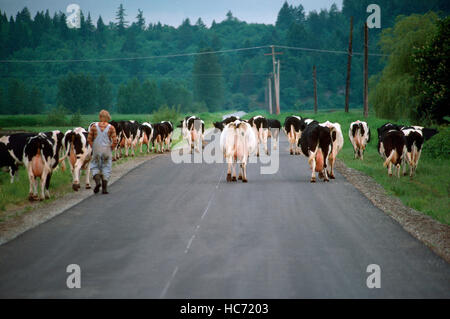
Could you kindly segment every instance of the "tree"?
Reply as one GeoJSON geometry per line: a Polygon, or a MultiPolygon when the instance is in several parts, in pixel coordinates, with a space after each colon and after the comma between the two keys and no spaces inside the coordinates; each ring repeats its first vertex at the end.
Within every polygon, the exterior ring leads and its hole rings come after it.
{"type": "Polygon", "coordinates": [[[44,109],[44,105],[41,92],[40,91],[36,86],[33,86],[33,87],[28,94],[28,97],[26,105],[25,112],[23,113],[30,114],[35,114],[42,113],[44,109]]]}
{"type": "MultiPolygon", "coordinates": [[[[202,55],[197,55],[194,64],[193,72],[194,86],[194,99],[198,102],[205,102],[209,110],[213,112],[218,110],[221,106],[223,98],[223,88],[221,68],[216,54],[200,54],[202,55]]],[[[200,53],[205,52],[212,51],[212,48],[206,48],[199,51],[200,53]]]]}
{"type": "Polygon", "coordinates": [[[136,16],[137,20],[136,24],[140,31],[141,30],[145,30],[145,19],[143,15],[143,11],[139,9],[138,10],[138,15],[136,16]]]}
{"type": "Polygon", "coordinates": [[[450,75],[450,16],[438,21],[437,33],[434,37],[430,37],[428,41],[424,46],[416,48],[413,54],[413,63],[417,70],[417,74],[415,83],[419,88],[421,98],[415,116],[416,118],[424,120],[432,120],[441,123],[447,122],[443,118],[450,115],[450,75]]]}
{"type": "Polygon", "coordinates": [[[388,54],[387,63],[381,74],[371,78],[371,82],[369,87],[375,87],[370,91],[369,98],[369,104],[374,106],[377,116],[391,119],[408,118],[413,116],[419,105],[421,92],[420,93],[415,85],[416,70],[412,56],[413,51],[415,47],[421,47],[425,45],[429,37],[433,37],[436,33],[436,22],[438,18],[435,13],[430,12],[424,15],[420,15],[414,14],[410,16],[399,18],[397,22],[393,28],[388,28],[384,30],[380,39],[380,45],[383,53],[388,54]]]}
{"type": "Polygon", "coordinates": [[[22,81],[16,79],[12,79],[9,83],[8,87],[7,104],[8,113],[13,114],[23,114],[26,109],[27,93],[25,85],[22,81]]]}
{"type": "Polygon", "coordinates": [[[93,78],[89,75],[81,73],[77,74],[69,73],[68,75],[61,78],[58,83],[57,102],[72,112],[76,112],[79,111],[84,114],[91,113],[96,110],[96,84],[93,78]]]}
{"type": "Polygon", "coordinates": [[[117,20],[116,24],[119,35],[123,35],[126,27],[128,26],[128,21],[125,20],[125,15],[126,17],[124,6],[123,8],[123,4],[120,4],[117,12],[116,13],[116,20],[117,20]]]}
{"type": "Polygon", "coordinates": [[[97,101],[96,106],[97,106],[96,110],[107,109],[111,109],[113,100],[112,89],[111,83],[109,82],[104,74],[101,74],[98,78],[97,82],[96,91],[96,95],[97,101]]]}

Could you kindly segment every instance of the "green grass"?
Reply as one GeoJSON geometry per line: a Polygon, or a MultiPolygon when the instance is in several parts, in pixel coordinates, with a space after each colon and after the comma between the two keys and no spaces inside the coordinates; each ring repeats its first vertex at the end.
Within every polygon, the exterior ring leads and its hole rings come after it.
{"type": "MultiPolygon", "coordinates": [[[[382,166],[383,162],[376,148],[377,142],[376,129],[389,120],[379,119],[372,114],[366,119],[372,132],[372,138],[366,150],[363,161],[353,159],[353,150],[348,137],[349,124],[357,119],[364,120],[361,110],[352,110],[348,113],[332,110],[320,111],[317,115],[310,111],[300,112],[295,114],[316,119],[320,122],[327,120],[340,123],[344,137],[344,146],[338,157],[348,166],[363,172],[372,177],[391,194],[400,198],[404,204],[422,212],[443,223],[450,224],[450,204],[449,200],[450,186],[450,158],[445,154],[439,158],[434,158],[434,154],[428,148],[438,136],[433,137],[430,141],[426,141],[415,177],[411,180],[408,176],[399,178],[387,176],[387,170],[382,166]]],[[[22,206],[27,207],[28,181],[25,171],[22,167],[19,171],[19,183],[9,184],[9,174],[0,171],[0,210],[16,206],[22,206]]],[[[71,190],[71,179],[70,172],[56,171],[52,179],[51,192],[54,198],[71,190]]],[[[54,126],[39,126],[33,125],[19,126],[15,120],[10,127],[3,126],[3,129],[17,129],[29,131],[46,131],[57,129],[64,131],[71,128],[67,126],[62,127],[54,126]]],[[[234,113],[232,110],[214,113],[199,113],[195,114],[204,120],[207,128],[212,127],[212,122],[220,120],[224,114],[234,113]]],[[[113,120],[123,120],[134,119],[140,122],[147,121],[152,121],[152,114],[112,114],[113,120]]],[[[286,116],[294,114],[293,112],[288,112],[277,115],[271,115],[263,111],[255,111],[248,114],[243,118],[247,119],[254,115],[260,114],[272,118],[278,118],[282,124],[286,116]]],[[[97,119],[97,115],[83,115],[82,119],[84,128],[97,119]]],[[[28,118],[25,122],[36,122],[33,118],[42,119],[43,115],[24,115],[23,118],[28,118]]],[[[4,120],[9,116],[0,116],[0,123],[10,123],[4,120]]],[[[407,120],[400,120],[395,123],[412,124],[407,120]]],[[[181,141],[181,136],[177,135],[177,139],[173,141],[174,145],[181,141]]],[[[177,117],[180,121],[186,114],[181,114],[177,117]]],[[[438,129],[442,132],[449,129],[442,127],[438,129]]],[[[120,163],[130,159],[121,159],[120,163]]],[[[443,143],[450,142],[444,138],[443,143]]],[[[2,217],[0,212],[0,222],[2,217]]]]}

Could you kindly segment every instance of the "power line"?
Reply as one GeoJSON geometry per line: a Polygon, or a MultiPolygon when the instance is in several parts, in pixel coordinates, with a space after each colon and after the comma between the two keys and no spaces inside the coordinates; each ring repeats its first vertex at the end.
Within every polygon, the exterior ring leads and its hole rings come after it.
{"type": "Polygon", "coordinates": [[[0,60],[0,63],[61,63],[84,62],[105,62],[118,61],[141,60],[153,59],[164,58],[170,58],[191,56],[213,54],[218,54],[236,52],[249,50],[262,49],[270,46],[258,46],[252,47],[243,48],[212,51],[185,53],[176,54],[162,55],[151,56],[135,57],[106,58],[98,59],[79,59],[57,60],[59,59],[51,60],[0,60]]]}
{"type": "MultiPolygon", "coordinates": [[[[161,55],[134,57],[103,58],[85,59],[68,59],[64,60],[60,59],[51,59],[29,60],[0,60],[0,63],[64,63],[87,62],[107,62],[122,61],[145,60],[167,58],[185,57],[201,55],[229,53],[268,48],[272,46],[267,45],[263,46],[259,46],[243,48],[232,49],[212,51],[198,52],[185,53],[161,55]]],[[[332,50],[297,47],[274,45],[274,47],[292,50],[324,53],[345,54],[349,53],[346,51],[332,50]]],[[[385,54],[371,53],[370,56],[389,56],[385,54]]],[[[353,52],[352,55],[363,55],[363,53],[357,52],[353,52]]]]}
{"type": "MultiPolygon", "coordinates": [[[[276,45],[275,47],[280,48],[294,50],[307,51],[312,52],[327,53],[344,54],[348,55],[348,51],[331,50],[321,49],[317,49],[300,47],[280,46],[276,45]]],[[[373,53],[368,55],[372,56],[389,56],[385,54],[373,53]]],[[[352,55],[364,55],[364,53],[358,52],[352,52],[352,55]]]]}

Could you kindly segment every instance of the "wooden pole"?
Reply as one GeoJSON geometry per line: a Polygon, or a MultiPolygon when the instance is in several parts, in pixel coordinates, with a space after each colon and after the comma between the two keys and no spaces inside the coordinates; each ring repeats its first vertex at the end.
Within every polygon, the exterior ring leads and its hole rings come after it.
{"type": "Polygon", "coordinates": [[[364,48],[364,117],[367,118],[368,116],[368,107],[369,109],[368,102],[368,32],[367,21],[364,26],[364,37],[365,41],[364,48]]]}
{"type": "Polygon", "coordinates": [[[317,107],[318,109],[317,102],[317,92],[316,75],[316,67],[317,66],[313,65],[313,75],[314,91],[314,113],[317,113],[317,107]]]}
{"type": "Polygon", "coordinates": [[[276,66],[274,46],[273,45],[271,46],[272,54],[273,69],[274,79],[274,86],[275,92],[274,90],[275,95],[275,99],[276,109],[277,114],[279,114],[279,107],[277,98],[278,96],[277,83],[277,79],[276,66]]]}
{"type": "Polygon", "coordinates": [[[277,105],[276,113],[277,115],[280,114],[280,60],[278,60],[277,63],[277,69],[276,84],[277,88],[276,93],[277,93],[276,100],[276,107],[277,105]]]}
{"type": "Polygon", "coordinates": [[[268,81],[268,95],[269,111],[271,115],[272,113],[272,86],[271,79],[269,76],[268,81]]]}
{"type": "Polygon", "coordinates": [[[346,86],[345,107],[345,112],[347,112],[348,114],[349,109],[349,105],[350,85],[351,69],[352,49],[352,41],[353,21],[353,15],[350,20],[350,28],[349,41],[348,58],[347,71],[346,86]]]}

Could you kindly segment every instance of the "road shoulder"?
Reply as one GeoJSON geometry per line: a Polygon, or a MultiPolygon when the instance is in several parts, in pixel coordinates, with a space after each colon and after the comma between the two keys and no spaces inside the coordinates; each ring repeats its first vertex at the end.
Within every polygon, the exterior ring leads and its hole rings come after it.
{"type": "Polygon", "coordinates": [[[399,198],[388,195],[382,186],[369,176],[357,170],[347,167],[341,160],[337,160],[336,165],[337,170],[366,197],[376,206],[399,223],[403,229],[422,242],[443,259],[450,263],[450,226],[443,224],[420,212],[404,205],[399,198]]]}

